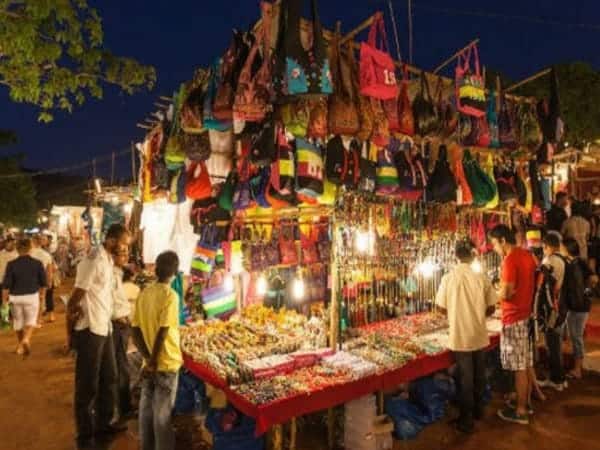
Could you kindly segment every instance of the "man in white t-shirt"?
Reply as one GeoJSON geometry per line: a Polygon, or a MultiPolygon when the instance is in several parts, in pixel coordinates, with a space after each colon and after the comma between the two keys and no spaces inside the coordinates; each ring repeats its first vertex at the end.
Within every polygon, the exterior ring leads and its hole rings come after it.
{"type": "Polygon", "coordinates": [[[16,243],[15,239],[11,236],[10,236],[5,239],[4,245],[4,249],[0,253],[0,283],[2,283],[6,270],[6,268],[9,262],[17,258],[19,255],[16,249],[16,243]]]}
{"type": "Polygon", "coordinates": [[[115,283],[113,256],[121,246],[127,246],[129,242],[129,234],[126,228],[118,223],[109,228],[103,245],[95,249],[78,264],[74,291],[68,303],[67,314],[68,327],[72,334],[72,342],[77,354],[75,369],[75,415],[77,430],[77,445],[79,449],[92,448],[96,437],[126,431],[126,426],[115,421],[117,377],[115,354],[112,338],[112,321],[115,283]]]}
{"type": "Polygon", "coordinates": [[[474,259],[474,244],[467,240],[457,242],[455,250],[459,264],[443,277],[434,303],[443,311],[447,313],[449,325],[449,349],[453,352],[456,362],[460,381],[458,394],[460,413],[457,423],[457,430],[470,434],[474,429],[474,419],[480,419],[483,415],[483,405],[482,400],[486,382],[485,375],[485,348],[490,344],[486,324],[486,317],[493,314],[497,298],[490,282],[485,275],[475,272],[471,266],[474,259]]]}
{"type": "MultiPolygon", "coordinates": [[[[42,264],[46,272],[46,277],[48,284],[45,296],[45,314],[48,314],[48,320],[53,323],[55,319],[54,314],[53,281],[54,275],[54,261],[52,255],[42,248],[44,236],[37,235],[32,238],[32,248],[30,256],[40,261],[42,264]]],[[[39,311],[40,317],[38,323],[39,328],[41,325],[41,319],[43,308],[41,304],[39,311]]]]}

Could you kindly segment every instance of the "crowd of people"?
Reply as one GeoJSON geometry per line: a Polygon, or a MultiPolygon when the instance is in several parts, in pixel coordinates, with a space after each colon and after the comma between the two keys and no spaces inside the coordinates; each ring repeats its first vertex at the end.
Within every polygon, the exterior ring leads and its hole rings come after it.
{"type": "Polygon", "coordinates": [[[484,350],[489,346],[486,318],[494,313],[495,305],[499,304],[502,326],[500,340],[500,362],[503,369],[513,374],[514,390],[506,396],[506,405],[498,411],[498,416],[505,421],[527,425],[533,412],[532,401],[534,397],[544,401],[543,387],[561,391],[568,387],[568,379],[581,379],[585,352],[584,343],[584,332],[591,306],[593,291],[598,285],[598,270],[600,231],[600,210],[593,211],[591,202],[579,202],[560,192],[547,216],[547,223],[540,249],[533,243],[519,245],[515,231],[505,225],[497,225],[490,233],[489,237],[494,250],[502,259],[499,281],[495,288],[485,274],[478,272],[473,264],[476,254],[474,245],[470,240],[458,241],[456,248],[457,266],[444,276],[435,301],[439,309],[448,316],[450,331],[449,347],[454,353],[457,366],[460,413],[455,426],[464,433],[473,432],[475,421],[483,416],[483,391],[486,383],[484,350]],[[535,366],[538,344],[545,343],[549,371],[546,377],[539,378],[535,366]],[[571,371],[565,373],[562,346],[567,331],[572,345],[574,365],[571,371]]]}

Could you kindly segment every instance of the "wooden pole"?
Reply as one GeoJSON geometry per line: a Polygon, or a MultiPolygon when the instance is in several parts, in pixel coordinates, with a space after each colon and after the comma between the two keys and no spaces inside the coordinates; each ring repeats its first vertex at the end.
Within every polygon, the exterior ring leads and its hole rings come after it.
{"type": "Polygon", "coordinates": [[[328,447],[329,449],[333,449],[335,445],[335,411],[333,408],[329,408],[328,411],[328,418],[327,422],[328,428],[328,447]]]}
{"type": "Polygon", "coordinates": [[[465,50],[474,45],[478,43],[480,39],[476,38],[458,51],[434,69],[433,74],[437,74],[438,72],[461,55],[465,50]]]}
{"type": "Polygon", "coordinates": [[[297,440],[297,424],[296,419],[295,417],[291,419],[290,426],[290,437],[289,450],[296,450],[297,440]]]}
{"type": "Polygon", "coordinates": [[[153,127],[150,126],[145,124],[138,123],[135,125],[139,128],[140,128],[148,130],[152,129],[153,127]]]}
{"type": "Polygon", "coordinates": [[[273,450],[283,450],[282,425],[275,425],[272,429],[272,440],[273,450]]]}
{"type": "Polygon", "coordinates": [[[338,293],[338,266],[336,246],[337,241],[336,216],[334,212],[332,221],[333,225],[331,248],[331,259],[330,263],[331,271],[331,286],[330,309],[330,328],[329,337],[330,347],[335,350],[338,345],[338,341],[340,330],[340,306],[337,299],[338,293]]]}
{"type": "Polygon", "coordinates": [[[364,21],[351,31],[344,36],[340,41],[340,45],[341,45],[353,39],[366,28],[371,26],[375,17],[379,13],[376,13],[364,21]]]}
{"type": "Polygon", "coordinates": [[[547,68],[525,79],[510,86],[503,91],[505,92],[509,92],[514,90],[518,88],[547,74],[551,72],[551,68],[547,68]]]}

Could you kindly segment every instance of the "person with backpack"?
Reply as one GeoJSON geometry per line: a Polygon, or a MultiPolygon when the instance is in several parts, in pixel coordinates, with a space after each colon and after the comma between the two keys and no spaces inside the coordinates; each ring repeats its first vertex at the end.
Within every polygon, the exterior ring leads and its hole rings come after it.
{"type": "Polygon", "coordinates": [[[565,279],[566,305],[568,309],[567,321],[570,338],[572,342],[574,361],[574,369],[568,373],[568,378],[579,379],[582,377],[582,369],[585,352],[584,343],[584,331],[591,307],[591,295],[588,289],[586,289],[586,284],[592,285],[597,283],[597,277],[590,271],[588,266],[580,257],[580,251],[578,243],[575,239],[565,239],[563,245],[567,255],[566,257],[567,261],[565,279]]]}
{"type": "Polygon", "coordinates": [[[565,302],[564,280],[565,276],[566,264],[564,257],[560,253],[560,237],[555,233],[548,233],[543,240],[544,257],[541,270],[544,281],[540,289],[546,289],[546,293],[542,298],[538,297],[534,313],[538,315],[538,322],[544,332],[549,358],[549,377],[544,380],[538,380],[538,386],[543,387],[550,387],[560,392],[567,387],[562,358],[562,342],[565,328],[567,308],[565,302]]]}

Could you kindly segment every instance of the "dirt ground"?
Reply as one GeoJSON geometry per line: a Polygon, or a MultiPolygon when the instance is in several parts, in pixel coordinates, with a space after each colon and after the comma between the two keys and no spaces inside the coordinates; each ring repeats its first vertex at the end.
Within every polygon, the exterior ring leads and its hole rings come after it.
{"type": "MultiPolygon", "coordinates": [[[[15,341],[12,331],[0,332],[0,450],[64,450],[74,448],[73,401],[73,360],[63,354],[64,334],[64,315],[59,304],[58,321],[53,324],[47,324],[34,335],[31,358],[24,360],[13,353],[15,341]]],[[[600,448],[600,375],[588,374],[583,381],[572,383],[568,390],[562,393],[548,393],[549,398],[546,402],[537,404],[534,422],[530,427],[506,424],[495,417],[495,407],[499,407],[499,399],[495,400],[486,417],[478,426],[477,433],[467,437],[461,436],[452,430],[447,419],[429,427],[413,442],[395,442],[395,449],[420,450],[430,449],[435,450],[481,450],[560,450],[564,449],[593,450],[600,448]]],[[[299,450],[318,450],[325,447],[325,429],[320,427],[306,427],[299,435],[299,450]]],[[[104,447],[111,450],[132,450],[138,448],[135,421],[130,421],[130,431],[104,447]]],[[[189,427],[178,434],[178,450],[197,450],[204,447],[198,442],[191,444],[198,432],[189,427]]],[[[591,348],[600,348],[592,343],[591,348]]]]}

